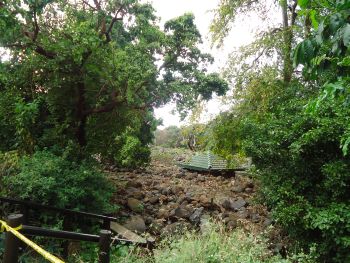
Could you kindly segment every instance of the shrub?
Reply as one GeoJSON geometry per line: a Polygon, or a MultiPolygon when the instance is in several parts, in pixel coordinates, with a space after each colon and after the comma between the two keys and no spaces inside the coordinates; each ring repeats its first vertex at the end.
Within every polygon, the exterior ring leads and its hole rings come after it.
{"type": "Polygon", "coordinates": [[[204,234],[189,232],[178,238],[172,237],[165,241],[157,248],[153,252],[153,254],[146,254],[145,251],[135,248],[127,250],[123,246],[113,253],[111,262],[118,262],[127,263],[131,262],[140,263],[148,262],[161,263],[181,263],[194,262],[209,263],[222,262],[233,263],[250,262],[254,263],[265,262],[275,263],[306,262],[310,263],[314,262],[311,256],[303,253],[297,254],[290,256],[293,260],[283,259],[278,255],[273,255],[268,249],[267,241],[262,235],[258,236],[249,235],[241,229],[237,229],[230,233],[223,231],[223,227],[220,224],[216,226],[212,225],[209,231],[204,234]]]}
{"type": "Polygon", "coordinates": [[[87,161],[77,163],[69,160],[61,156],[56,155],[49,151],[45,150],[36,152],[31,156],[25,156],[20,159],[18,165],[18,173],[6,176],[4,179],[4,185],[7,195],[15,198],[26,199],[43,204],[50,205],[61,208],[69,208],[87,211],[98,212],[105,212],[109,211],[113,208],[109,203],[113,192],[113,188],[107,180],[104,174],[93,167],[93,165],[87,161]]]}
{"type": "Polygon", "coordinates": [[[257,176],[262,182],[262,195],[268,206],[272,208],[275,218],[288,232],[291,236],[309,246],[315,244],[321,260],[328,262],[350,262],[350,200],[350,160],[348,156],[344,156],[340,147],[343,134],[347,127],[349,112],[344,110],[341,106],[325,101],[315,113],[311,114],[304,111],[305,102],[297,98],[276,108],[272,114],[268,115],[261,121],[257,121],[247,118],[243,125],[247,131],[244,143],[245,150],[253,158],[258,170],[257,176]]]}

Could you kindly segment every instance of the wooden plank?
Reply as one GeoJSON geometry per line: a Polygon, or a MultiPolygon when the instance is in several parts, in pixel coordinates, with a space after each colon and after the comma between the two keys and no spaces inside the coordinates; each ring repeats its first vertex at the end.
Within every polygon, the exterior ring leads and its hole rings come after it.
{"type": "Polygon", "coordinates": [[[114,232],[119,235],[123,238],[133,242],[134,243],[143,244],[147,244],[147,240],[144,238],[131,231],[123,226],[115,222],[111,222],[111,224],[110,229],[114,232]]]}

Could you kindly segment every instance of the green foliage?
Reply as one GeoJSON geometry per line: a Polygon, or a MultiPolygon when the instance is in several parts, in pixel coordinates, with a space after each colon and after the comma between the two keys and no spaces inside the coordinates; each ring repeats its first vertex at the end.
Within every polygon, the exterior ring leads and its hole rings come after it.
{"type": "MultiPolygon", "coordinates": [[[[301,14],[307,15],[313,13],[317,23],[313,23],[314,27],[309,37],[298,44],[294,52],[294,62],[295,66],[301,64],[304,66],[303,71],[304,76],[308,79],[316,81],[322,88],[318,98],[309,103],[309,107],[312,111],[316,111],[325,100],[329,100],[336,104],[342,102],[346,109],[349,105],[350,101],[349,78],[349,56],[350,36],[349,9],[350,1],[337,1],[333,4],[325,4],[323,0],[320,4],[309,1],[302,1],[301,6],[303,9],[301,14]]],[[[343,134],[342,146],[344,155],[348,153],[348,144],[349,140],[348,131],[343,134]]]]}
{"type": "Polygon", "coordinates": [[[153,108],[173,101],[183,116],[193,107],[199,98],[209,100],[213,93],[223,95],[229,87],[216,73],[207,73],[206,67],[214,61],[209,54],[202,53],[198,46],[201,42],[201,37],[194,23],[194,15],[186,14],[165,23],[164,28],[159,27],[151,5],[143,4],[136,0],[124,1],[105,1],[88,4],[84,1],[71,2],[66,0],[47,1],[28,4],[12,0],[4,2],[0,12],[0,24],[3,31],[0,37],[0,46],[10,51],[10,61],[1,63],[0,70],[1,96],[13,96],[10,103],[5,100],[0,99],[0,117],[5,117],[1,127],[0,138],[6,138],[6,142],[0,149],[7,150],[19,148],[27,153],[33,153],[35,149],[56,146],[64,148],[72,142],[81,145],[81,158],[95,154],[121,165],[131,166],[147,162],[149,157],[147,147],[152,141],[156,121],[153,115],[153,108]],[[9,139],[11,134],[16,135],[15,139],[9,139]]]}
{"type": "Polygon", "coordinates": [[[329,103],[322,103],[317,114],[306,113],[303,109],[303,100],[294,98],[278,107],[260,122],[248,118],[243,125],[249,127],[250,132],[245,133],[244,149],[253,159],[260,172],[258,176],[262,182],[262,195],[266,203],[273,208],[274,215],[278,222],[287,229],[290,234],[299,240],[317,244],[317,250],[321,258],[327,259],[336,262],[343,262],[350,259],[348,238],[350,233],[348,221],[349,195],[350,178],[349,167],[350,162],[348,158],[343,157],[342,152],[339,146],[342,135],[347,126],[346,121],[349,115],[349,111],[344,111],[340,105],[333,105],[329,103]]]}
{"type": "Polygon", "coordinates": [[[117,136],[115,140],[116,140],[116,146],[120,145],[120,150],[117,155],[114,159],[120,166],[129,167],[138,167],[148,163],[150,154],[150,150],[147,146],[143,145],[139,138],[134,135],[128,132],[124,132],[121,136],[117,136]]]}
{"type": "MultiPolygon", "coordinates": [[[[152,252],[136,247],[126,247],[122,245],[112,249],[111,256],[111,262],[130,263],[158,263],[162,262],[169,263],[201,262],[202,263],[225,262],[229,263],[236,262],[249,262],[258,263],[262,262],[271,263],[288,263],[292,262],[303,263],[312,263],[316,262],[311,255],[300,253],[289,255],[287,259],[283,259],[277,255],[273,255],[268,249],[268,241],[262,236],[255,236],[245,233],[242,229],[238,229],[230,233],[223,230],[223,226],[219,225],[211,225],[210,230],[204,234],[189,232],[180,237],[174,236],[165,240],[156,248],[152,252]]],[[[81,255],[77,255],[74,262],[81,262],[85,258],[90,260],[96,257],[98,251],[90,249],[91,254],[89,256],[81,255]]]]}
{"type": "Polygon", "coordinates": [[[113,188],[103,173],[99,171],[86,161],[81,163],[77,163],[63,156],[59,156],[49,151],[45,150],[43,151],[37,151],[31,156],[25,156],[20,159],[18,163],[18,167],[16,172],[7,171],[12,173],[3,177],[3,184],[6,194],[10,197],[21,199],[27,199],[31,201],[61,208],[68,208],[94,212],[108,212],[113,208],[109,203],[113,192],[113,188]]]}

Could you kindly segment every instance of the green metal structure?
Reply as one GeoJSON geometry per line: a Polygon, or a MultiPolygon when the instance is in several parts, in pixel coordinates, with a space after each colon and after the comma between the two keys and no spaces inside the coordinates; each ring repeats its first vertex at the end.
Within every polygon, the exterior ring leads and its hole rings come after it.
{"type": "Polygon", "coordinates": [[[237,168],[233,169],[227,167],[227,161],[224,159],[208,151],[209,152],[203,153],[196,153],[188,163],[179,163],[179,166],[185,169],[197,171],[206,171],[204,172],[215,171],[221,172],[230,171],[234,171],[245,170],[245,168],[237,168]]]}

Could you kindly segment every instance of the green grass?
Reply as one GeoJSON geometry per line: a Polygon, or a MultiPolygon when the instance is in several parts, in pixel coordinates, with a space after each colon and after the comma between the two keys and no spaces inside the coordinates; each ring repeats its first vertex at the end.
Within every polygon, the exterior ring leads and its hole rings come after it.
{"type": "Polygon", "coordinates": [[[291,256],[287,259],[283,259],[278,255],[273,255],[267,248],[267,241],[261,236],[255,237],[246,233],[242,230],[238,229],[230,233],[224,232],[222,227],[219,226],[202,235],[197,233],[188,233],[184,236],[171,238],[163,241],[161,245],[151,253],[138,248],[122,248],[112,254],[112,263],[164,263],[189,263],[193,262],[204,263],[214,263],[218,262],[237,263],[258,263],[262,262],[271,263],[292,263],[296,262],[303,263],[310,263],[315,262],[308,256],[303,253],[291,256]]]}

